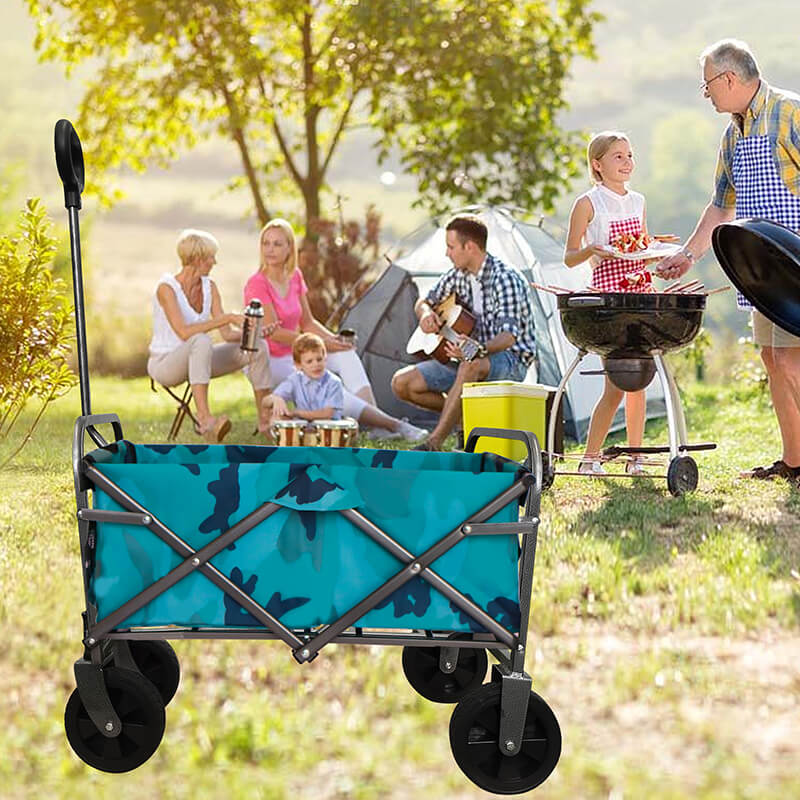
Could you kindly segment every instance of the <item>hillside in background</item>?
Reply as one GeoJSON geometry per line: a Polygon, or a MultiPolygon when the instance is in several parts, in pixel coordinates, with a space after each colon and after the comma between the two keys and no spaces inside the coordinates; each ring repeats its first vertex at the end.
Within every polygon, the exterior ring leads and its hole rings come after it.
{"type": "MultiPolygon", "coordinates": [[[[710,193],[717,143],[726,121],[700,96],[698,54],[706,44],[725,35],[745,38],[755,50],[766,78],[777,85],[800,90],[795,58],[800,27],[797,0],[765,0],[757,6],[712,0],[701,6],[689,0],[598,0],[595,5],[607,18],[596,30],[598,61],[577,60],[568,93],[572,109],[562,118],[565,126],[590,132],[612,127],[629,132],[639,161],[633,185],[647,196],[651,230],[687,236],[710,193]]],[[[85,215],[89,237],[86,258],[97,306],[114,308],[138,315],[148,313],[151,287],[158,274],[174,266],[173,245],[177,231],[186,226],[207,227],[217,232],[224,248],[216,276],[229,306],[238,304],[241,283],[256,264],[255,227],[246,191],[229,192],[224,188],[240,167],[233,147],[222,141],[203,145],[165,171],[155,168],[144,175],[124,174],[118,181],[127,198],[109,212],[100,212],[88,197],[85,215]]],[[[4,124],[0,129],[1,177],[0,203],[4,209],[19,207],[27,194],[44,196],[58,224],[62,224],[61,198],[52,156],[52,125],[59,116],[74,118],[81,93],[81,73],[67,81],[56,64],[38,64],[32,49],[33,25],[21,0],[6,0],[0,46],[5,62],[16,66],[0,75],[0,87],[6,100],[4,124]]],[[[383,214],[383,234],[387,245],[425,219],[425,211],[410,208],[416,196],[413,179],[404,175],[398,160],[377,166],[369,130],[354,130],[343,143],[330,174],[329,212],[339,195],[344,218],[361,218],[366,204],[373,201],[383,214]],[[385,169],[397,173],[396,183],[387,186],[379,180],[385,169]]],[[[736,313],[731,292],[712,300],[710,319],[741,331],[744,317],[736,313]]],[[[572,198],[585,187],[579,183],[559,201],[555,222],[565,224],[572,198]]],[[[724,276],[709,257],[700,268],[708,284],[720,285],[724,276]]],[[[272,197],[271,205],[291,217],[300,209],[298,205],[272,197]]],[[[88,183],[92,180],[91,164],[87,164],[88,183]]]]}

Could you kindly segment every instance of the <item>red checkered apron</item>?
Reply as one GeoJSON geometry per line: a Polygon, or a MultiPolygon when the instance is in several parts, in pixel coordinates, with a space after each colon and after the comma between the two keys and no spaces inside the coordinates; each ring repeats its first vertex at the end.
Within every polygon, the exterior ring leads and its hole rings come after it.
{"type": "MultiPolygon", "coordinates": [[[[616,258],[603,259],[592,271],[592,286],[605,292],[615,292],[634,291],[620,285],[626,276],[645,271],[646,260],[628,260],[616,258]]],[[[632,234],[638,237],[642,232],[642,222],[637,216],[621,220],[611,220],[609,227],[609,239],[608,244],[613,244],[621,234],[632,234]]]]}

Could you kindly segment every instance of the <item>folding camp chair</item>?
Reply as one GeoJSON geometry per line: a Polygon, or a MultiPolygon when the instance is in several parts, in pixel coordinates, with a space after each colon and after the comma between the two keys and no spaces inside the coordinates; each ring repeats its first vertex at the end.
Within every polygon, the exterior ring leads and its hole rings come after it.
{"type": "MultiPolygon", "coordinates": [[[[159,384],[157,386],[165,391],[178,403],[178,407],[167,437],[168,441],[172,441],[176,439],[185,417],[188,416],[196,427],[199,423],[191,410],[190,405],[193,396],[191,386],[187,380],[183,387],[183,391],[182,396],[176,393],[169,387],[159,384]]],[[[151,378],[150,382],[152,391],[157,393],[158,390],[155,381],[151,378]]]]}

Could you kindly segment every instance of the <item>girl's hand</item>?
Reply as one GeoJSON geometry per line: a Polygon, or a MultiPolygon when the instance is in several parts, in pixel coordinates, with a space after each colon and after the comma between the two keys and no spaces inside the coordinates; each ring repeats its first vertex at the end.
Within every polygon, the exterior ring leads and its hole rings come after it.
{"type": "Polygon", "coordinates": [[[587,259],[592,256],[596,256],[602,259],[606,259],[613,255],[613,250],[610,245],[594,244],[587,246],[586,250],[588,251],[587,259]]]}

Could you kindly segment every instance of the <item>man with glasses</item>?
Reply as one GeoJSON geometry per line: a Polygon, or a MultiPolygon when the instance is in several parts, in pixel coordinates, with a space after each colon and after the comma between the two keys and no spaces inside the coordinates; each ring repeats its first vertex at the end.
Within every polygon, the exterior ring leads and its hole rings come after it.
{"type": "MultiPolygon", "coordinates": [[[[712,44],[700,56],[704,79],[700,89],[719,113],[731,113],[731,120],[722,137],[716,169],[714,194],[681,253],[660,262],[657,274],[668,279],[680,277],[710,248],[712,232],[717,225],[735,218],[762,217],[800,232],[800,96],[771,87],[762,79],[754,56],[745,42],[729,39],[712,44]]],[[[742,476],[760,479],[783,477],[800,486],[800,339],[775,325],[757,310],[753,310],[753,340],[761,349],[761,354],[769,379],[770,392],[782,439],[783,453],[772,465],[747,470],[742,476]]],[[[753,309],[740,294],[737,299],[740,308],[753,309]]]]}

